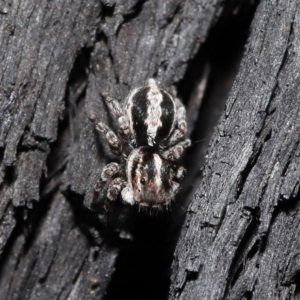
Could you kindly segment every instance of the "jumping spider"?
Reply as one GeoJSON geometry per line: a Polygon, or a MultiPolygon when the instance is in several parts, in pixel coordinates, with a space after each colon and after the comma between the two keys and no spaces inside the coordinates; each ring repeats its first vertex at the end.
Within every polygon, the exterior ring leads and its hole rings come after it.
{"type": "Polygon", "coordinates": [[[182,166],[178,167],[174,162],[179,159],[183,152],[190,144],[190,139],[184,139],[187,127],[186,120],[186,112],[184,106],[177,98],[173,99],[170,95],[159,87],[154,79],[149,79],[145,86],[132,90],[125,100],[123,109],[119,102],[106,94],[102,95],[105,100],[112,115],[117,119],[118,127],[118,135],[102,122],[96,123],[94,115],[90,113],[90,117],[96,125],[96,129],[104,134],[110,147],[111,152],[120,157],[120,162],[111,162],[104,167],[101,174],[101,186],[106,186],[106,197],[111,201],[116,200],[120,193],[123,200],[132,205],[137,204],[141,206],[161,208],[170,204],[179,190],[180,183],[184,176],[185,170],[182,166]]]}

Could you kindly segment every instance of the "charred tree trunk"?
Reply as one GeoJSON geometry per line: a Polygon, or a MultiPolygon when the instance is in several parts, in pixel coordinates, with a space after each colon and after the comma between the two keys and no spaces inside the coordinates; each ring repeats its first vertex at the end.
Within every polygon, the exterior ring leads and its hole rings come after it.
{"type": "Polygon", "coordinates": [[[298,269],[299,135],[299,24],[300,9],[296,0],[286,1],[261,0],[252,20],[257,3],[252,1],[179,1],[112,1],[16,0],[0,4],[1,77],[0,90],[0,147],[1,155],[0,178],[0,283],[1,299],[124,299],[168,299],[201,299],[246,298],[291,299],[299,297],[298,269]],[[172,212],[164,212],[155,217],[118,203],[106,211],[94,189],[102,167],[111,159],[107,146],[95,131],[88,117],[90,111],[102,122],[112,122],[100,95],[104,92],[122,101],[131,88],[140,86],[150,77],[156,77],[165,88],[176,92],[187,106],[189,130],[194,142],[184,160],[188,168],[188,176],[172,212]],[[224,112],[210,144],[202,174],[199,174],[208,144],[239,66],[250,23],[252,23],[250,38],[224,112]],[[181,234],[178,238],[185,215],[182,206],[187,207],[192,194],[191,183],[198,187],[188,210],[181,234]],[[171,277],[170,266],[176,245],[171,277]],[[202,109],[197,113],[202,100],[202,109]]]}
{"type": "Polygon", "coordinates": [[[300,222],[299,208],[300,152],[299,144],[300,134],[300,67],[299,63],[300,47],[300,9],[298,1],[261,1],[252,23],[249,41],[238,73],[221,119],[212,138],[203,170],[203,178],[192,200],[175,253],[170,299],[296,299],[300,298],[299,265],[300,242],[299,238],[300,222]]]}

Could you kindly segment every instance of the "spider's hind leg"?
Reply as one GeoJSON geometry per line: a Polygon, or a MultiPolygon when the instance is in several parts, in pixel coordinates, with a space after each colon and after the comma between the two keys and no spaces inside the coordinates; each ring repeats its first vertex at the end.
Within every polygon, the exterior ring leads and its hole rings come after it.
{"type": "Polygon", "coordinates": [[[107,104],[109,109],[113,116],[117,119],[119,128],[119,133],[121,137],[127,137],[129,134],[129,122],[128,118],[124,112],[121,108],[120,104],[118,100],[111,97],[108,94],[104,93],[102,94],[101,94],[107,104]]]}
{"type": "Polygon", "coordinates": [[[174,161],[178,160],[186,148],[190,146],[191,145],[191,141],[188,139],[185,140],[180,142],[171,147],[163,152],[162,155],[165,159],[172,161],[174,161]]]}
{"type": "Polygon", "coordinates": [[[100,122],[96,124],[96,129],[101,132],[104,133],[107,140],[109,144],[111,150],[113,154],[120,155],[122,152],[122,144],[120,140],[117,136],[108,126],[101,122],[100,122]]]}
{"type": "Polygon", "coordinates": [[[177,111],[176,115],[177,127],[172,134],[169,139],[170,144],[173,145],[179,141],[183,139],[187,131],[186,112],[186,110],[184,106],[178,98],[175,98],[176,109],[177,111]]]}
{"type": "Polygon", "coordinates": [[[122,145],[120,140],[117,136],[108,126],[101,122],[97,122],[96,119],[95,115],[91,112],[89,112],[88,115],[89,119],[94,123],[96,129],[102,133],[104,133],[107,141],[108,141],[110,148],[113,154],[120,155],[122,151],[122,145]]]}

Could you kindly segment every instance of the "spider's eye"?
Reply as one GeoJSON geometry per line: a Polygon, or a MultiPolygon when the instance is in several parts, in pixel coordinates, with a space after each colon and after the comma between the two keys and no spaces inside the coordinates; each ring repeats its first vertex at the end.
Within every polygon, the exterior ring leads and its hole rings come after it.
{"type": "Polygon", "coordinates": [[[141,184],[144,185],[145,185],[146,181],[143,177],[140,181],[141,184]]]}

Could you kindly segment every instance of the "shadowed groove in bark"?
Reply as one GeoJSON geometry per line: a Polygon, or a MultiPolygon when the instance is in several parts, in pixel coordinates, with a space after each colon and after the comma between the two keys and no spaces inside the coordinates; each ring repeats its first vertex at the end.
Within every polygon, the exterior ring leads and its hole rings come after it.
{"type": "MultiPolygon", "coordinates": [[[[135,216],[139,230],[134,237],[133,242],[128,244],[121,252],[116,264],[116,271],[111,282],[105,300],[127,297],[133,299],[166,299],[169,282],[168,277],[170,273],[169,267],[172,251],[177,239],[183,216],[181,207],[188,198],[183,196],[178,208],[174,203],[175,220],[166,216],[162,216],[168,220],[162,223],[161,217],[153,223],[147,216],[135,216]],[[161,262],[163,253],[168,253],[169,258],[164,264],[161,262]],[[155,242],[150,241],[149,231],[156,236],[155,242]],[[150,289],[150,283],[160,287],[155,289],[150,289]],[[149,259],[151,263],[145,264],[144,259],[149,259]],[[171,240],[172,244],[166,243],[165,240],[171,240]],[[156,228],[164,228],[164,232],[157,233],[162,230],[156,228]],[[156,245],[161,245],[158,250],[156,245]]],[[[249,26],[256,6],[242,7],[242,12],[236,16],[230,16],[227,12],[216,25],[209,36],[209,40],[205,43],[196,56],[190,63],[183,80],[178,83],[179,96],[188,106],[188,101],[196,88],[203,71],[205,61],[210,60],[213,65],[213,69],[209,75],[209,81],[204,100],[204,113],[201,109],[199,120],[195,126],[195,137],[207,133],[207,140],[199,147],[204,156],[205,151],[202,147],[207,147],[209,136],[212,132],[212,123],[218,120],[230,87],[228,83],[224,84],[224,76],[231,83],[238,68],[246,40],[249,26]],[[203,124],[203,117],[209,119],[210,125],[203,124]],[[218,113],[211,112],[218,109],[218,113]],[[221,84],[218,88],[216,93],[216,87],[221,84]],[[227,75],[230,69],[230,76],[227,75]],[[231,48],[233,43],[235,47],[231,48]]],[[[194,160],[185,158],[186,161],[195,161],[193,167],[197,173],[204,159],[199,159],[199,151],[196,150],[198,158],[194,160]]],[[[190,280],[196,280],[197,273],[191,272],[187,275],[190,280]]],[[[185,189],[191,192],[191,187],[185,189]]]]}

